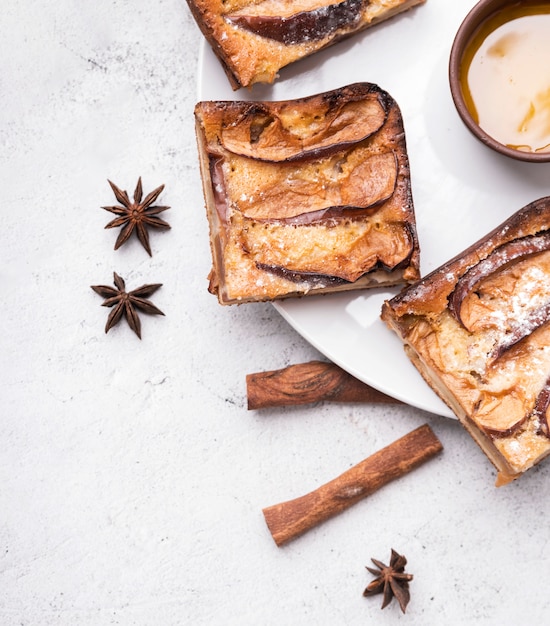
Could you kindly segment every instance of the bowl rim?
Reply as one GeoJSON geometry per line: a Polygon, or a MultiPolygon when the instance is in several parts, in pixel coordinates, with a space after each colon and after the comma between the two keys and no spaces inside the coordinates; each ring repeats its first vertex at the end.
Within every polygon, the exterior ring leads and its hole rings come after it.
{"type": "Polygon", "coordinates": [[[517,0],[479,0],[467,14],[459,27],[452,44],[449,58],[448,73],[451,94],[454,104],[461,119],[471,133],[486,146],[499,153],[517,160],[534,163],[543,163],[550,162],[550,152],[529,152],[513,149],[495,139],[481,128],[473,119],[464,100],[460,80],[461,60],[466,47],[475,31],[484,20],[501,8],[510,4],[517,4],[517,0]]]}

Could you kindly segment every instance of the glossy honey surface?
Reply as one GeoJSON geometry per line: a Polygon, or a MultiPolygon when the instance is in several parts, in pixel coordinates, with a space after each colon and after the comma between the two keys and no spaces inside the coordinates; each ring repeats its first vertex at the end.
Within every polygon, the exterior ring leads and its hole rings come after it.
{"type": "Polygon", "coordinates": [[[508,147],[528,152],[550,152],[550,2],[538,1],[517,2],[496,12],[487,19],[474,34],[466,48],[461,69],[460,80],[466,106],[480,127],[493,138],[508,147]]]}

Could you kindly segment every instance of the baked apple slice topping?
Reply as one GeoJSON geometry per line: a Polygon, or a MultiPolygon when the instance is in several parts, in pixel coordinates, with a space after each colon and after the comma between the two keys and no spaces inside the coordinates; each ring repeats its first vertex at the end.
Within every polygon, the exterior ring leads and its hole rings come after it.
{"type": "Polygon", "coordinates": [[[340,102],[327,101],[325,105],[325,114],[311,114],[311,105],[297,103],[291,107],[282,107],[276,115],[270,114],[262,105],[253,104],[243,113],[238,121],[223,126],[220,138],[222,147],[234,154],[263,161],[282,162],[324,157],[360,143],[381,129],[386,121],[388,112],[386,104],[375,92],[371,98],[355,101],[352,94],[344,98],[340,98],[340,102]]]}
{"type": "Polygon", "coordinates": [[[306,2],[286,3],[293,8],[298,5],[301,10],[287,15],[281,15],[281,0],[267,0],[253,7],[247,7],[243,12],[227,15],[226,19],[231,23],[262,37],[277,41],[286,45],[293,45],[305,43],[309,41],[318,41],[330,36],[343,27],[353,27],[359,22],[364,0],[345,0],[337,3],[323,4],[318,0],[306,2]]]}
{"type": "Polygon", "coordinates": [[[550,251],[550,231],[538,235],[521,238],[501,246],[488,256],[469,269],[458,281],[448,300],[449,311],[466,330],[473,332],[485,323],[500,329],[502,335],[489,355],[492,360],[498,359],[503,354],[550,320],[550,295],[546,296],[546,287],[535,283],[526,285],[533,290],[533,297],[516,301],[513,296],[513,282],[520,280],[525,280],[527,269],[518,264],[526,261],[533,268],[534,264],[530,257],[550,251]],[[486,286],[490,281],[499,283],[497,290],[501,292],[499,305],[494,290],[486,293],[486,286]]]}
{"type": "Polygon", "coordinates": [[[550,343],[550,325],[545,325],[532,335],[529,342],[521,347],[520,352],[509,352],[505,362],[496,362],[495,367],[491,367],[483,378],[481,393],[473,416],[476,423],[489,435],[497,438],[511,435],[536,417],[539,424],[544,425],[545,407],[545,388],[549,384],[550,354],[548,347],[550,343]],[[531,373],[526,377],[526,369],[531,373]]]}
{"type": "Polygon", "coordinates": [[[495,249],[490,255],[473,266],[458,280],[456,285],[448,300],[449,309],[454,316],[463,326],[469,330],[462,316],[462,305],[465,299],[481,281],[512,263],[531,255],[550,250],[550,232],[545,232],[539,235],[529,236],[514,240],[495,249]]]}
{"type": "Polygon", "coordinates": [[[527,421],[530,414],[522,398],[513,393],[513,388],[504,392],[499,396],[495,396],[488,394],[479,404],[474,414],[475,422],[488,435],[495,438],[507,437],[511,435],[523,426],[527,421]]]}
{"type": "Polygon", "coordinates": [[[287,278],[293,282],[304,282],[312,285],[338,279],[350,283],[358,281],[363,275],[380,269],[387,270],[397,269],[408,263],[414,247],[414,235],[410,232],[408,225],[396,224],[391,227],[395,243],[390,250],[384,243],[389,235],[361,223],[348,222],[341,230],[330,226],[308,226],[299,227],[280,224],[265,224],[249,221],[243,226],[239,245],[258,269],[287,278]],[[326,250],[334,250],[334,243],[337,239],[342,252],[332,258],[327,257],[326,250]],[[277,246],[265,246],[266,236],[268,241],[277,241],[277,246]],[[367,255],[364,249],[368,246],[370,251],[367,255]]]}
{"type": "Polygon", "coordinates": [[[547,412],[550,407],[550,378],[548,378],[543,388],[538,396],[533,410],[531,415],[537,419],[539,423],[538,433],[550,438],[550,431],[547,412]]]}
{"type": "MultiPolygon", "coordinates": [[[[392,152],[369,155],[358,150],[349,155],[343,155],[302,168],[266,168],[257,171],[252,162],[238,164],[239,168],[252,182],[262,176],[265,185],[260,195],[241,185],[240,189],[229,189],[229,194],[234,200],[235,207],[248,218],[265,221],[283,221],[287,223],[302,224],[332,221],[336,222],[344,217],[358,216],[363,218],[367,209],[371,213],[394,194],[397,182],[398,163],[396,155],[392,152]]],[[[244,175],[239,182],[246,180],[244,175]]]]}
{"type": "Polygon", "coordinates": [[[523,339],[545,324],[550,320],[550,301],[543,305],[529,312],[524,320],[512,322],[510,329],[505,335],[503,340],[496,345],[489,356],[493,360],[497,359],[523,339]]]}
{"type": "Polygon", "coordinates": [[[497,399],[490,397],[479,404],[476,420],[487,434],[496,438],[507,437],[518,431],[530,420],[535,420],[537,433],[550,439],[550,431],[547,412],[550,407],[550,378],[548,378],[543,387],[536,397],[532,411],[527,410],[521,397],[511,389],[497,399]]]}
{"type": "Polygon", "coordinates": [[[342,278],[325,274],[301,271],[294,271],[280,266],[257,263],[256,267],[261,270],[281,277],[295,283],[304,283],[313,286],[323,285],[324,286],[344,284],[350,282],[342,278]]]}
{"type": "Polygon", "coordinates": [[[265,222],[278,222],[297,225],[338,223],[344,219],[361,219],[376,212],[380,206],[394,194],[398,178],[398,163],[396,153],[390,152],[369,155],[357,149],[352,154],[342,155],[323,161],[317,161],[306,168],[258,168],[256,163],[249,159],[233,159],[230,168],[240,173],[238,187],[232,184],[232,179],[225,176],[223,161],[219,156],[211,155],[209,162],[213,196],[220,220],[225,223],[229,220],[230,207],[250,219],[265,222]],[[261,194],[256,193],[255,182],[260,179],[264,182],[261,194]],[[250,186],[244,181],[253,181],[250,186]]]}

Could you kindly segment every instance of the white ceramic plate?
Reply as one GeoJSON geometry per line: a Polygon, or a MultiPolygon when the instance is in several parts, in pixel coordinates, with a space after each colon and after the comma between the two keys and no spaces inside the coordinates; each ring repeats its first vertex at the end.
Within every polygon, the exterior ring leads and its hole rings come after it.
{"type": "MultiPolygon", "coordinates": [[[[412,185],[421,251],[421,268],[424,275],[468,246],[530,201],[550,193],[550,165],[521,163],[493,153],[471,136],[462,124],[452,102],[448,85],[448,60],[452,42],[460,24],[474,4],[474,0],[429,0],[424,4],[283,70],[273,86],[258,85],[250,90],[233,91],[218,61],[204,41],[199,63],[198,100],[284,99],[301,97],[361,81],[373,82],[391,94],[400,106],[404,121],[411,169],[412,185]]],[[[401,342],[378,318],[382,301],[398,291],[356,292],[283,301],[275,305],[280,314],[307,340],[328,358],[364,382],[411,405],[436,414],[452,417],[452,413],[426,384],[404,354],[401,342]]]]}

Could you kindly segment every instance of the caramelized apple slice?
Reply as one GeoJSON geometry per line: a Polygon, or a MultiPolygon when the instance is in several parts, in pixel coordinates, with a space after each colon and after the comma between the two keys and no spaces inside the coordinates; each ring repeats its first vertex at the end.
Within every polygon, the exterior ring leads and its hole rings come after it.
{"type": "Polygon", "coordinates": [[[314,286],[340,285],[349,282],[339,277],[324,274],[309,272],[303,272],[293,271],[283,267],[258,263],[255,265],[262,270],[276,275],[295,283],[305,283],[314,286]]]}
{"type": "Polygon", "coordinates": [[[550,319],[550,301],[530,312],[525,319],[514,323],[510,331],[505,336],[503,341],[496,346],[490,354],[490,358],[495,359],[499,358],[508,350],[518,343],[523,339],[531,334],[538,328],[547,323],[550,319]]]}
{"type": "Polygon", "coordinates": [[[547,412],[550,406],[550,378],[548,378],[543,388],[538,396],[533,410],[531,415],[538,419],[539,423],[539,433],[547,437],[550,437],[550,431],[547,412]]]}
{"type": "Polygon", "coordinates": [[[475,421],[487,434],[496,437],[505,437],[510,435],[524,424],[530,415],[522,397],[515,394],[513,388],[500,395],[488,395],[479,405],[474,415],[475,421]]]}
{"type": "Polygon", "coordinates": [[[491,411],[484,407],[486,413],[481,420],[478,414],[477,419],[482,422],[485,432],[494,437],[505,437],[510,435],[522,427],[527,420],[534,418],[538,421],[537,433],[550,438],[550,433],[547,412],[550,407],[550,378],[548,378],[543,387],[536,398],[533,410],[524,412],[524,407],[522,403],[513,393],[500,400],[500,406],[497,410],[501,417],[491,416],[491,411]]]}
{"type": "Polygon", "coordinates": [[[525,237],[505,244],[494,250],[490,255],[473,266],[458,280],[454,290],[450,295],[448,303],[449,309],[456,319],[466,328],[461,315],[462,304],[467,295],[484,279],[511,263],[527,256],[539,253],[546,250],[550,250],[550,232],[545,232],[539,235],[525,237]]]}
{"type": "Polygon", "coordinates": [[[526,342],[510,351],[484,373],[480,396],[472,415],[474,421],[490,435],[496,437],[508,436],[522,428],[526,421],[531,419],[537,410],[542,415],[544,408],[544,399],[540,392],[549,384],[548,375],[550,368],[550,354],[547,348],[550,343],[550,325],[544,325],[537,333],[530,335],[526,342]],[[528,376],[526,373],[526,367],[531,370],[528,376]]]}
{"type": "MultiPolygon", "coordinates": [[[[357,24],[360,18],[363,0],[344,0],[344,1],[323,6],[317,6],[310,10],[303,10],[287,16],[275,15],[253,15],[235,14],[226,16],[227,20],[239,27],[243,28],[260,36],[277,41],[286,45],[292,45],[324,39],[343,27],[352,27],[357,24]]],[[[280,11],[281,3],[263,2],[261,8],[265,13],[280,11]]]]}
{"type": "Polygon", "coordinates": [[[281,108],[276,115],[269,112],[259,104],[252,105],[245,111],[238,121],[223,126],[220,139],[222,147],[234,154],[265,161],[278,162],[300,160],[311,158],[321,158],[363,141],[381,129],[387,119],[387,107],[374,91],[372,97],[358,101],[353,100],[353,94],[335,101],[326,102],[324,114],[311,115],[311,105],[298,103],[290,107],[281,108]]]}
{"type": "Polygon", "coordinates": [[[357,212],[371,207],[374,209],[393,195],[397,181],[397,156],[391,152],[370,155],[357,149],[352,154],[319,163],[315,162],[310,167],[294,168],[266,168],[256,171],[254,162],[238,163],[234,166],[248,176],[239,177],[240,189],[230,189],[231,196],[235,199],[239,209],[246,217],[258,220],[281,221],[303,224],[338,219],[341,214],[357,212]],[[265,186],[260,195],[242,185],[243,180],[256,180],[261,175],[265,186]]]}
{"type": "Polygon", "coordinates": [[[381,268],[395,268],[405,261],[409,259],[414,246],[413,236],[409,229],[398,223],[378,229],[370,220],[346,221],[327,225],[323,224],[289,225],[279,222],[270,223],[254,221],[235,213],[232,219],[240,225],[238,247],[246,253],[249,260],[259,267],[283,270],[298,275],[312,275],[329,276],[342,279],[348,282],[355,282],[367,272],[381,268]],[[392,239],[392,247],[387,245],[389,235],[392,239]],[[338,249],[338,254],[334,254],[334,249],[338,249]]]}

